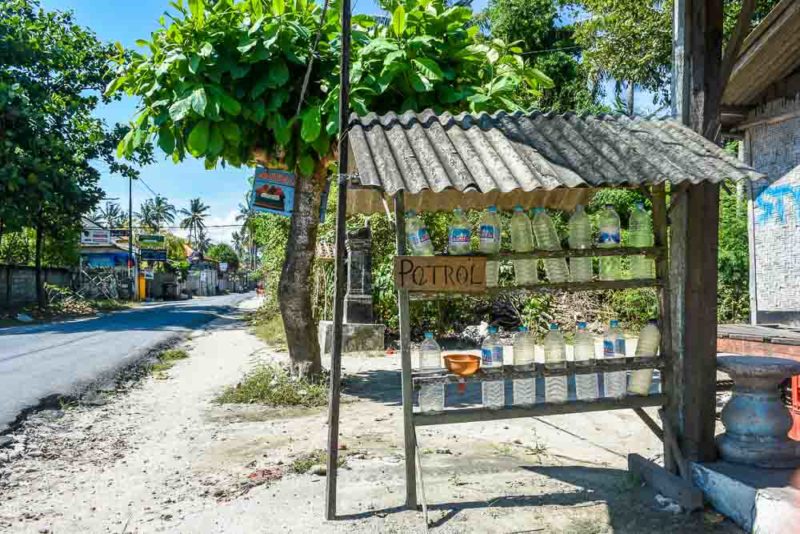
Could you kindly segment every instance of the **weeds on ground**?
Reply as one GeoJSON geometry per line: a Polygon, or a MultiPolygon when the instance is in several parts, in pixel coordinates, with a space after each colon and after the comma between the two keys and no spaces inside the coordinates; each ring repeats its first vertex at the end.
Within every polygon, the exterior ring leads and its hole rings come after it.
{"type": "MultiPolygon", "coordinates": [[[[290,466],[292,471],[299,474],[303,474],[307,472],[317,465],[327,465],[328,455],[326,451],[320,449],[303,454],[293,460],[290,466]]],[[[346,456],[340,453],[337,459],[337,466],[341,468],[346,466],[346,456]]]]}
{"type": "Polygon", "coordinates": [[[133,303],[112,299],[99,299],[90,301],[90,305],[98,312],[107,312],[124,310],[132,307],[133,303]]]}
{"type": "Polygon", "coordinates": [[[293,377],[287,368],[275,364],[263,364],[247,374],[243,380],[235,386],[226,388],[216,400],[220,403],[227,403],[264,404],[270,406],[298,406],[311,407],[324,406],[327,402],[327,384],[325,378],[310,379],[305,377],[293,377]]]}
{"type": "Polygon", "coordinates": [[[166,371],[173,367],[176,361],[182,360],[189,357],[188,353],[182,349],[170,349],[161,353],[157,358],[157,362],[153,363],[150,367],[151,372],[156,379],[164,379],[168,378],[166,371]]]}
{"type": "Polygon", "coordinates": [[[280,315],[276,315],[264,321],[255,321],[254,323],[256,336],[269,345],[279,351],[285,351],[288,347],[283,322],[280,315]]]}

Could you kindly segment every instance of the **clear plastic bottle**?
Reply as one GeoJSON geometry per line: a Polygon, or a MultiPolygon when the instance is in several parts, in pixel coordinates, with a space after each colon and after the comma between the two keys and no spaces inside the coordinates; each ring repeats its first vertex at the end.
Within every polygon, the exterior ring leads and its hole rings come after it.
{"type": "MultiPolygon", "coordinates": [[[[574,341],[574,359],[576,367],[583,365],[590,365],[594,363],[595,359],[595,353],[594,338],[588,330],[585,322],[579,322],[574,341]]],[[[593,373],[591,374],[575,374],[576,390],[576,397],[580,400],[589,400],[599,398],[599,387],[597,374],[593,373]]]]}
{"type": "Polygon", "coordinates": [[[433,247],[428,230],[423,221],[419,218],[414,210],[409,210],[406,214],[406,233],[411,255],[422,256],[432,256],[434,253],[433,247]]]}
{"type": "MultiPolygon", "coordinates": [[[[644,208],[643,203],[637,202],[635,208],[631,214],[629,224],[628,240],[631,247],[652,247],[654,243],[654,238],[651,215],[644,208]]],[[[655,278],[655,263],[653,259],[640,255],[630,257],[631,267],[631,274],[633,279],[650,279],[655,278]]]]}
{"type": "MultiPolygon", "coordinates": [[[[544,347],[545,367],[549,369],[563,369],[566,365],[566,348],[563,336],[559,330],[557,324],[551,323],[550,329],[543,342],[544,347]]],[[[568,393],[566,376],[545,377],[545,402],[566,402],[568,393]]]]}
{"type": "MultiPolygon", "coordinates": [[[[487,208],[479,223],[479,250],[481,254],[499,254],[501,246],[501,221],[496,206],[492,205],[487,208]]],[[[486,268],[486,278],[487,286],[494,287],[498,285],[500,261],[487,261],[486,268]]]]}
{"type": "MultiPolygon", "coordinates": [[[[529,332],[527,327],[521,326],[514,339],[513,352],[513,364],[517,371],[533,371],[533,367],[535,355],[535,341],[533,335],[529,332]]],[[[513,404],[520,406],[534,405],[535,401],[535,379],[532,375],[530,378],[515,378],[513,381],[513,404]]]]}
{"type": "Polygon", "coordinates": [[[497,373],[496,379],[482,381],[482,401],[484,406],[491,409],[498,409],[503,407],[505,402],[505,386],[504,379],[502,375],[503,359],[503,348],[497,337],[497,327],[489,327],[489,334],[483,342],[481,350],[482,359],[481,364],[481,368],[490,376],[497,373]]]}
{"type": "MultiPolygon", "coordinates": [[[[658,354],[661,336],[657,324],[657,320],[650,320],[648,324],[641,330],[638,340],[635,357],[653,357],[658,354]]],[[[628,394],[639,395],[649,395],[653,373],[653,369],[643,369],[632,372],[628,389],[628,394]]]]}
{"type": "Polygon", "coordinates": [[[466,255],[470,253],[471,225],[460,207],[453,210],[453,218],[449,226],[448,237],[448,253],[451,255],[466,255]]]}
{"type": "MultiPolygon", "coordinates": [[[[626,355],[625,340],[624,333],[621,329],[617,320],[612,320],[605,334],[603,342],[603,348],[604,358],[620,358],[624,359],[626,355]]],[[[626,371],[604,372],[604,377],[605,397],[620,398],[625,396],[627,384],[627,375],[626,371]]]]}
{"type": "MultiPolygon", "coordinates": [[[[592,239],[592,233],[590,220],[582,205],[577,205],[575,211],[569,221],[569,234],[568,239],[570,248],[574,250],[591,249],[592,239]]],[[[590,256],[585,258],[570,258],[569,267],[571,280],[574,282],[582,282],[591,281],[593,276],[592,259],[590,256]]]]}
{"type": "MultiPolygon", "coordinates": [[[[607,204],[600,212],[598,221],[599,233],[598,246],[602,248],[610,248],[619,247],[621,240],[621,226],[620,219],[618,215],[611,204],[607,204]]],[[[600,268],[599,276],[600,280],[609,281],[622,279],[620,256],[605,256],[600,258],[599,262],[600,268]]]]}
{"type": "MultiPolygon", "coordinates": [[[[421,370],[434,371],[442,369],[442,360],[441,349],[439,345],[435,340],[432,332],[425,332],[425,338],[420,347],[420,359],[419,366],[421,370]]],[[[444,411],[444,383],[429,383],[421,387],[419,395],[419,403],[420,411],[425,412],[444,411]]]]}
{"type": "MultiPolygon", "coordinates": [[[[543,208],[535,208],[532,226],[538,248],[544,250],[561,250],[561,244],[553,221],[543,208]]],[[[543,260],[545,271],[550,282],[564,282],[568,281],[569,275],[569,270],[565,258],[554,258],[543,260]]]]}
{"type": "MultiPolygon", "coordinates": [[[[518,205],[514,208],[514,212],[510,224],[510,232],[513,251],[520,253],[529,252],[534,250],[534,239],[530,220],[520,205],[518,205]]],[[[513,261],[514,265],[515,280],[517,285],[528,285],[538,283],[537,263],[537,259],[518,259],[513,261]]]]}

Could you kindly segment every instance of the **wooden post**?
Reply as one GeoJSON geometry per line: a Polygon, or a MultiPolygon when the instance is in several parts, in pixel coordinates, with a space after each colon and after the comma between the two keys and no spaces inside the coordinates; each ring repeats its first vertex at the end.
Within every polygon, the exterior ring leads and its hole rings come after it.
{"type": "MultiPolygon", "coordinates": [[[[406,486],[406,506],[411,509],[416,509],[417,505],[416,488],[415,451],[416,444],[413,417],[413,394],[410,341],[410,327],[409,294],[407,289],[398,289],[398,301],[402,374],[402,397],[403,415],[406,486]]],[[[403,256],[406,252],[405,222],[404,211],[404,192],[400,191],[395,194],[394,203],[396,230],[396,241],[397,255],[403,256]]]]}
{"type": "Polygon", "coordinates": [[[350,21],[351,17],[350,0],[342,0],[341,6],[342,34],[342,51],[341,62],[339,123],[340,127],[338,153],[338,183],[335,258],[335,284],[333,332],[330,377],[329,400],[327,473],[326,482],[326,520],[336,519],[337,476],[341,369],[341,361],[343,333],[344,299],[346,289],[345,250],[346,240],[347,176],[349,151],[346,126],[348,118],[349,104],[350,21]]]}
{"type": "MultiPolygon", "coordinates": [[[[668,358],[672,358],[674,354],[672,343],[672,333],[669,278],[670,279],[669,264],[669,254],[665,252],[656,259],[656,277],[664,283],[658,288],[659,306],[659,323],[661,334],[660,353],[668,358]]],[[[667,251],[668,241],[668,221],[666,191],[665,183],[653,185],[651,194],[653,210],[654,245],[667,251]]],[[[675,382],[671,359],[661,372],[661,381],[662,391],[668,398],[667,411],[674,414],[678,399],[679,389],[675,382]]],[[[665,442],[664,449],[664,464],[666,469],[671,472],[675,471],[676,465],[672,452],[665,442]]]]}
{"type": "MultiPolygon", "coordinates": [[[[715,417],[716,356],[717,260],[719,209],[719,185],[708,182],[689,186],[675,199],[670,217],[670,275],[671,337],[675,391],[666,411],[667,420],[674,423],[678,440],[685,458],[690,461],[710,461],[716,458],[714,439],[715,417]]],[[[719,123],[722,52],[723,0],[678,0],[675,5],[675,45],[674,91],[675,115],[694,130],[713,140],[719,123]]]]}

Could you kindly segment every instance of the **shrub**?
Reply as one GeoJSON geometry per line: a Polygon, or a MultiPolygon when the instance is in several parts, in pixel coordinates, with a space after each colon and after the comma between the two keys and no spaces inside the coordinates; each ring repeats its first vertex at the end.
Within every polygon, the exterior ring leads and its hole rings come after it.
{"type": "Polygon", "coordinates": [[[269,365],[263,364],[247,374],[243,380],[235,386],[229,387],[217,398],[217,402],[222,403],[264,404],[270,406],[300,406],[311,407],[324,406],[327,402],[327,385],[324,377],[319,379],[312,379],[292,376],[286,368],[276,364],[269,365]]]}

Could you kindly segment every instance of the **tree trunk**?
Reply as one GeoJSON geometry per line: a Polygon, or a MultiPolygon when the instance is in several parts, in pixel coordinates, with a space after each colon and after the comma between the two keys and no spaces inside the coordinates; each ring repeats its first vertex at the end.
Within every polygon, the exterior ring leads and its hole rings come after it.
{"type": "Polygon", "coordinates": [[[279,302],[289,349],[293,372],[308,376],[315,376],[320,374],[322,367],[317,332],[317,326],[313,319],[311,295],[311,276],[315,254],[321,197],[327,177],[327,164],[323,161],[318,164],[312,178],[297,176],[292,217],[290,227],[289,239],[278,289],[279,302]]]}
{"type": "Polygon", "coordinates": [[[36,294],[38,306],[40,309],[44,309],[46,305],[43,283],[42,270],[42,254],[44,233],[41,220],[38,220],[36,227],[35,250],[35,276],[36,294]]]}
{"type": "Polygon", "coordinates": [[[627,112],[628,116],[633,117],[634,113],[634,97],[635,85],[633,81],[629,81],[627,89],[627,112]]]}

